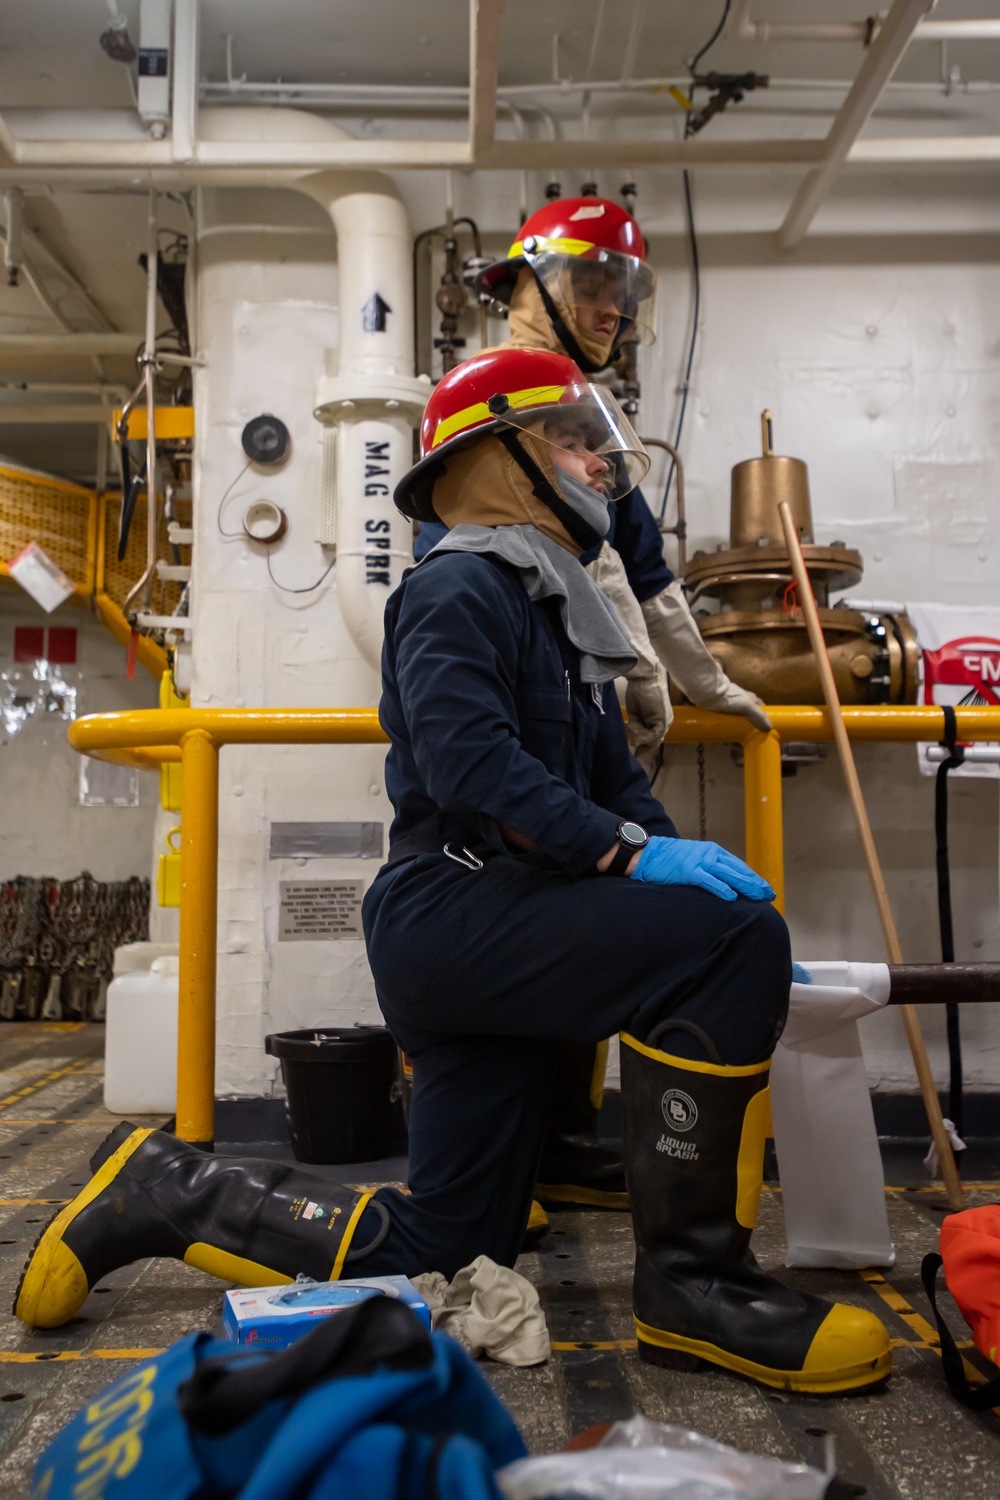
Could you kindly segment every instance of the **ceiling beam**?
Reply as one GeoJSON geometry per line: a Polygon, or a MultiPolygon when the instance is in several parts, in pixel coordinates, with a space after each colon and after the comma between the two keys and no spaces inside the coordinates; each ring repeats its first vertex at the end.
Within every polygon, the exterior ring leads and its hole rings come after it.
{"type": "Polygon", "coordinates": [[[98,425],[110,422],[115,408],[113,404],[104,405],[90,404],[63,405],[38,403],[12,403],[0,403],[0,428],[10,425],[33,424],[85,424],[98,425]]]}
{"type": "Polygon", "coordinates": [[[488,156],[495,140],[497,100],[499,36],[500,22],[505,0],[470,0],[469,135],[469,150],[474,163],[488,156]]]}
{"type": "Polygon", "coordinates": [[[70,356],[88,357],[106,355],[134,356],[142,343],[142,335],[116,332],[63,332],[52,334],[0,334],[0,359],[9,356],[34,356],[47,358],[70,356]]]}
{"type": "Polygon", "coordinates": [[[886,84],[895,70],[920,20],[930,7],[932,0],[896,0],[876,38],[868,50],[850,91],[835,119],[824,143],[824,163],[805,177],[778,232],[777,241],[779,248],[787,250],[799,245],[817,212],[831,190],[854,145],[868,121],[886,84]]]}

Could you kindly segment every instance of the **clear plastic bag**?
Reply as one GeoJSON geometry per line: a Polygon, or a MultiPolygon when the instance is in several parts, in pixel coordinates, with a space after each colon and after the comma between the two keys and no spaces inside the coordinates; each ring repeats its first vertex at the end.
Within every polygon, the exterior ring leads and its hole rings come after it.
{"type": "Polygon", "coordinates": [[[637,1416],[615,1424],[595,1448],[522,1459],[500,1470],[496,1478],[506,1500],[786,1500],[822,1500],[831,1476],[811,1467],[743,1453],[687,1429],[637,1416]]]}

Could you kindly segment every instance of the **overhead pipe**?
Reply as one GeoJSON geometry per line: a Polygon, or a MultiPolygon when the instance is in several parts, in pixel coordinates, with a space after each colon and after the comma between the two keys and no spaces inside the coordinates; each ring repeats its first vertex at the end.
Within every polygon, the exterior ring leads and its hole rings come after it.
{"type": "MultiPolygon", "coordinates": [[[[750,0],[736,0],[722,34],[749,44],[806,43],[855,43],[867,46],[872,44],[884,24],[885,16],[872,16],[853,22],[790,23],[754,20],[749,16],[750,0]]],[[[991,18],[971,18],[956,20],[921,20],[914,29],[911,40],[930,42],[988,40],[1000,40],[1000,20],[991,18]]]]}
{"type": "MultiPolygon", "coordinates": [[[[157,534],[155,406],[157,274],[158,264],[158,222],[155,191],[149,191],[148,216],[146,322],[144,349],[139,361],[144,380],[147,430],[146,439],[146,471],[147,557],[145,571],[123,601],[122,611],[127,617],[130,605],[141,591],[143,603],[148,610],[151,602],[152,584],[156,566],[157,534]]],[[[123,506],[126,498],[123,493],[123,506]]]]}
{"type": "Polygon", "coordinates": [[[198,137],[197,120],[199,85],[199,9],[198,0],[174,0],[173,31],[173,70],[171,112],[171,141],[175,159],[182,161],[194,159],[198,137]]]}

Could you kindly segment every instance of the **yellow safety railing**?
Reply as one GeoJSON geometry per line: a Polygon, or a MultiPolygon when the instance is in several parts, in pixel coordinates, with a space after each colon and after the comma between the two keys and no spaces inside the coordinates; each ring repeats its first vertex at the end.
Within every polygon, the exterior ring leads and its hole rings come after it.
{"type": "MultiPolygon", "coordinates": [[[[181,830],[181,864],[177,1135],[196,1143],[211,1143],[214,1133],[215,1016],[216,985],[219,752],[227,744],[350,744],[386,742],[374,709],[255,710],[215,709],[148,710],[87,716],[69,726],[70,744],[81,753],[153,770],[166,761],[182,761],[184,789],[181,830]]],[[[815,707],[768,707],[774,730],[766,735],[735,716],[678,707],[667,744],[742,743],[744,755],[745,858],[774,887],[779,910],[784,901],[781,747],[782,741],[830,741],[832,730],[827,709],[815,707]]],[[[937,707],[845,708],[844,719],[851,740],[878,742],[941,741],[944,733],[943,712],[937,707]]],[[[957,709],[958,738],[962,741],[1000,740],[1000,707],[957,709]]]]}
{"type": "MultiPolygon", "coordinates": [[[[132,630],[121,609],[126,596],[146,567],[146,493],[139,494],[124,559],[119,563],[117,555],[120,496],[105,494],[49,476],[0,463],[0,558],[12,558],[31,541],[37,541],[74,584],[73,603],[93,608],[102,623],[123,645],[128,643],[132,630]]],[[[159,679],[168,664],[163,647],[141,636],[137,650],[138,661],[159,679]]],[[[180,598],[181,584],[156,580],[154,602],[155,613],[170,614],[180,598]]],[[[170,556],[165,519],[161,511],[159,523],[159,556],[170,556]]],[[[0,561],[0,581],[9,577],[5,563],[0,561]]],[[[189,549],[183,548],[182,560],[189,560],[189,549]]]]}

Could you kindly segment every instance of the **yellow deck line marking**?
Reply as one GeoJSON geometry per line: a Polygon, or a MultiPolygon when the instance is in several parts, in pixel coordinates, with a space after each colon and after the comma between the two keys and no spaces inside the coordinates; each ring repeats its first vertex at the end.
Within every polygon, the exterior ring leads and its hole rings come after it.
{"type": "Polygon", "coordinates": [[[623,1339],[622,1340],[565,1342],[552,1341],[551,1346],[552,1350],[560,1352],[577,1351],[589,1352],[594,1351],[633,1350],[637,1349],[637,1339],[623,1339]]]}
{"type": "Polygon", "coordinates": [[[42,1031],[46,1033],[51,1032],[58,1032],[64,1034],[78,1031],[83,1028],[84,1022],[27,1022],[22,1024],[25,1030],[33,1032],[42,1031]]]}
{"type": "Polygon", "coordinates": [[[907,1325],[925,1342],[931,1347],[937,1347],[939,1343],[937,1331],[921,1314],[916,1311],[900,1293],[877,1272],[872,1270],[861,1270],[858,1274],[907,1325]]]}
{"type": "MultiPolygon", "coordinates": [[[[57,1118],[41,1117],[35,1118],[0,1116],[0,1125],[36,1126],[90,1124],[100,1124],[112,1127],[120,1122],[124,1117],[109,1114],[101,1117],[87,1117],[57,1118]]],[[[129,1115],[128,1119],[144,1119],[148,1118],[167,1119],[167,1115],[143,1116],[136,1112],[129,1115]]]]}
{"type": "MultiPolygon", "coordinates": [[[[884,1190],[888,1193],[902,1193],[906,1192],[941,1195],[947,1191],[943,1185],[921,1185],[915,1188],[912,1184],[907,1186],[894,1186],[886,1185],[884,1190]]],[[[967,1191],[995,1191],[1000,1190],[1000,1182],[990,1181],[963,1181],[962,1186],[967,1191]]]]}
{"type": "MultiPolygon", "coordinates": [[[[0,1100],[0,1110],[22,1099],[57,1080],[71,1074],[81,1073],[83,1060],[78,1060],[41,1076],[32,1083],[0,1100]]],[[[0,1124],[4,1123],[2,1116],[0,1116],[0,1124]]]]}
{"type": "Polygon", "coordinates": [[[65,1198],[0,1198],[0,1207],[19,1206],[63,1205],[73,1201],[65,1198]]]}
{"type": "MultiPolygon", "coordinates": [[[[928,1347],[940,1357],[941,1353],[940,1343],[936,1329],[911,1306],[897,1289],[890,1284],[878,1272],[861,1269],[858,1273],[902,1320],[921,1336],[921,1342],[917,1347],[928,1347]]],[[[979,1370],[963,1357],[962,1363],[970,1383],[980,1385],[985,1383],[985,1378],[979,1370]]],[[[962,1340],[960,1347],[975,1347],[972,1340],[962,1340]]],[[[1000,1415],[1000,1407],[993,1409],[994,1413],[1000,1415]]]]}
{"type": "Polygon", "coordinates": [[[42,1362],[49,1363],[97,1359],[113,1360],[142,1359],[157,1356],[165,1352],[163,1348],[137,1348],[135,1349],[101,1349],[86,1351],[63,1351],[50,1353],[46,1351],[32,1352],[16,1352],[0,1351],[0,1363],[21,1364],[42,1362]]]}
{"type": "MultiPolygon", "coordinates": [[[[0,1364],[54,1363],[95,1359],[114,1360],[129,1360],[155,1357],[165,1352],[163,1348],[137,1348],[133,1349],[101,1349],[85,1351],[32,1352],[0,1351],[0,1364]]],[[[634,1351],[638,1344],[634,1338],[609,1341],[577,1342],[553,1341],[551,1347],[554,1352],[629,1351],[634,1351]]],[[[892,1347],[927,1347],[922,1342],[894,1339],[892,1347]]],[[[959,1347],[971,1347],[971,1341],[962,1341],[959,1347]]]]}

